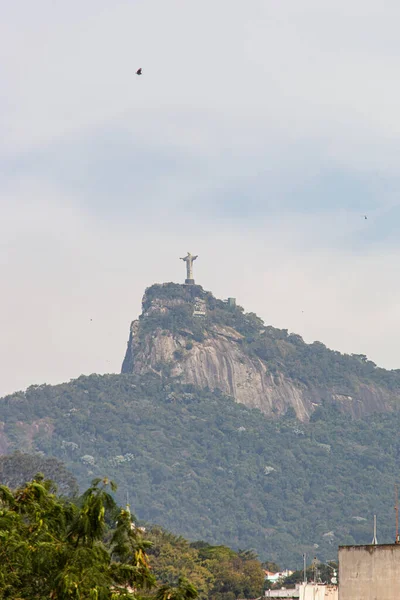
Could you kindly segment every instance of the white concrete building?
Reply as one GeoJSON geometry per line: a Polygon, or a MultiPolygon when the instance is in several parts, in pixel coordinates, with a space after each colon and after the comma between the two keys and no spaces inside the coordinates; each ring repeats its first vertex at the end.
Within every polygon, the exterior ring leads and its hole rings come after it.
{"type": "Polygon", "coordinates": [[[296,585],[295,589],[290,589],[268,590],[265,593],[265,598],[278,598],[290,600],[338,600],[338,588],[336,585],[332,585],[317,583],[303,583],[296,585]]]}
{"type": "Polygon", "coordinates": [[[338,586],[329,584],[309,583],[305,584],[301,584],[299,590],[299,600],[338,600],[338,586]]]}

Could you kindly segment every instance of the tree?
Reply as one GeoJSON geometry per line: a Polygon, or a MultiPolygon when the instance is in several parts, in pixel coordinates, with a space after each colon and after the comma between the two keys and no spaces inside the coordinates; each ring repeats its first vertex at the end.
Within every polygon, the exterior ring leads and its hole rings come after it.
{"type": "Polygon", "coordinates": [[[76,505],[57,496],[53,483],[39,475],[27,485],[12,492],[7,486],[0,486],[0,598],[22,599],[93,600],[131,600],[136,598],[138,591],[153,587],[156,581],[150,571],[145,549],[150,545],[142,536],[142,532],[134,525],[129,511],[117,508],[108,488],[115,489],[115,485],[107,480],[95,479],[76,505]],[[115,526],[111,531],[110,524],[115,526]]]}
{"type": "Polygon", "coordinates": [[[53,457],[48,458],[40,455],[32,455],[16,451],[10,455],[6,455],[0,456],[0,482],[12,489],[22,486],[28,481],[31,481],[35,474],[39,472],[44,474],[46,478],[55,482],[60,493],[66,496],[75,496],[78,492],[78,485],[76,479],[66,468],[63,462],[53,457]]]}
{"type": "Polygon", "coordinates": [[[152,546],[149,550],[149,557],[151,562],[152,570],[160,585],[174,585],[181,575],[186,578],[197,588],[199,600],[207,600],[215,578],[203,563],[195,546],[180,536],[176,536],[158,526],[152,526],[147,531],[147,538],[152,541],[152,546]]]}
{"type": "Polygon", "coordinates": [[[203,548],[199,548],[199,557],[202,558],[215,579],[213,587],[210,593],[211,600],[232,600],[235,598],[253,598],[261,595],[264,583],[264,571],[261,564],[257,559],[256,553],[252,550],[239,550],[238,553],[225,546],[210,546],[207,544],[203,548]]]}
{"type": "Polygon", "coordinates": [[[166,584],[160,587],[156,595],[156,600],[195,600],[198,595],[196,588],[184,577],[180,576],[177,583],[173,585],[166,584]]]}

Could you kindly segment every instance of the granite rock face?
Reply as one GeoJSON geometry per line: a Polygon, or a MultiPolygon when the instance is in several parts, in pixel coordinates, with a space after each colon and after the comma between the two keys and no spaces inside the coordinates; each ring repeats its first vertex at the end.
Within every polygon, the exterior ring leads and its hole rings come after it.
{"type": "MultiPolygon", "coordinates": [[[[225,303],[214,298],[199,286],[177,286],[173,283],[162,286],[153,286],[146,291],[143,300],[143,312],[139,319],[132,323],[127,349],[122,368],[123,373],[143,374],[151,372],[203,388],[218,389],[250,408],[257,408],[271,417],[282,415],[291,407],[300,420],[308,420],[315,409],[324,401],[330,401],[355,417],[378,411],[390,411],[400,392],[378,385],[369,378],[365,380],[355,375],[350,383],[346,380],[332,385],[321,376],[319,380],[310,382],[289,376],[285,367],[285,340],[274,342],[283,355],[278,366],[257,356],[246,341],[246,333],[242,330],[247,317],[258,329],[252,337],[262,340],[270,332],[255,315],[246,316],[239,307],[240,312],[232,314],[225,303]],[[237,329],[233,325],[236,319],[241,326],[237,329]],[[228,323],[223,323],[225,311],[228,323]],[[193,313],[200,315],[194,318],[193,313]]],[[[325,349],[332,354],[332,360],[339,354],[325,349]]],[[[299,336],[293,336],[306,346],[299,336]]]]}

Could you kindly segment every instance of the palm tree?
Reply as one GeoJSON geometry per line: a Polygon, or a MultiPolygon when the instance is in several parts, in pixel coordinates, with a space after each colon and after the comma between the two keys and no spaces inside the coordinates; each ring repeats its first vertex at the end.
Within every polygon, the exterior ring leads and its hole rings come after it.
{"type": "Polygon", "coordinates": [[[157,592],[155,596],[156,600],[195,600],[198,596],[197,589],[186,579],[187,578],[180,576],[176,585],[172,585],[166,584],[160,587],[157,592]]]}
{"type": "Polygon", "coordinates": [[[106,487],[116,488],[109,480],[95,480],[76,505],[57,497],[52,483],[39,475],[24,487],[13,492],[5,486],[0,486],[0,598],[37,599],[51,598],[59,600],[108,600],[116,598],[120,600],[135,600],[138,590],[155,586],[155,580],[147,560],[146,549],[150,543],[143,539],[141,531],[133,526],[130,512],[118,510],[106,487]],[[106,519],[117,524],[113,535],[106,536],[106,519]]]}

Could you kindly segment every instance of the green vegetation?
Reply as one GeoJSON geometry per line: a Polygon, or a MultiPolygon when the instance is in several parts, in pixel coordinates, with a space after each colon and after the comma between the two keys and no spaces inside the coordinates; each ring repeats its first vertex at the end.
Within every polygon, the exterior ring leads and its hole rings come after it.
{"type": "Polygon", "coordinates": [[[46,458],[40,452],[35,455],[26,454],[17,451],[13,454],[0,456],[0,482],[12,489],[22,486],[33,478],[38,472],[45,473],[47,479],[54,481],[57,487],[58,492],[64,496],[73,497],[78,494],[78,485],[76,480],[61,461],[54,458],[46,458]]]}
{"type": "Polygon", "coordinates": [[[31,481],[13,490],[4,485],[0,485],[0,599],[24,600],[54,598],[61,600],[197,600],[234,600],[238,598],[252,598],[261,594],[264,582],[264,570],[253,552],[235,552],[225,546],[212,547],[202,542],[192,544],[155,526],[148,531],[137,525],[129,510],[118,508],[108,490],[115,491],[115,485],[106,479],[95,479],[85,493],[74,502],[58,495],[54,483],[39,474],[31,481]]]}
{"type": "Polygon", "coordinates": [[[200,599],[208,598],[214,582],[214,578],[208,567],[200,557],[197,549],[191,546],[187,540],[180,536],[176,536],[160,527],[154,525],[146,529],[146,536],[153,544],[149,551],[149,555],[153,572],[159,582],[166,585],[171,585],[178,580],[179,577],[184,577],[194,585],[198,591],[200,599]]]}
{"type": "MultiPolygon", "coordinates": [[[[337,544],[368,543],[372,537],[372,517],[377,513],[379,542],[393,541],[393,485],[397,478],[400,445],[397,441],[400,417],[396,400],[400,392],[400,372],[379,369],[363,355],[344,355],[330,350],[320,343],[305,344],[301,337],[263,324],[257,316],[217,299],[200,287],[170,284],[152,286],[146,292],[136,335],[139,342],[153,331],[178,333],[185,338],[174,358],[180,360],[207,336],[218,335],[216,325],[235,329],[234,343],[240,343],[247,354],[262,359],[270,375],[282,374],[310,392],[318,405],[309,423],[298,423],[292,408],[278,420],[270,420],[258,411],[248,409],[216,391],[181,385],[169,376],[170,364],[157,365],[160,374],[89,376],[58,386],[36,385],[0,400],[2,419],[0,442],[12,456],[0,458],[0,481],[11,486],[20,485],[39,470],[58,483],[63,496],[76,495],[76,482],[86,487],[93,477],[109,476],[119,484],[118,501],[124,503],[127,493],[141,521],[160,525],[150,529],[155,548],[163,546],[153,557],[160,582],[171,587],[159,593],[179,599],[184,593],[190,598],[193,583],[201,596],[224,600],[258,593],[248,582],[255,581],[258,590],[259,562],[252,556],[209,544],[225,544],[233,548],[255,548],[262,558],[277,562],[284,567],[301,567],[303,551],[326,562],[335,558],[337,544]],[[352,420],[325,398],[353,396],[355,406],[373,387],[392,400],[393,412],[352,420]],[[195,298],[200,298],[207,307],[207,317],[193,318],[195,298]],[[163,527],[194,540],[207,540],[195,546],[164,532],[163,527]],[[236,568],[244,575],[234,583],[232,573],[236,568]]],[[[131,371],[135,357],[128,351],[123,370],[131,371]]]]}
{"type": "MultiPolygon", "coordinates": [[[[95,480],[75,505],[56,496],[52,482],[38,475],[34,480],[13,492],[7,486],[0,486],[0,599],[35,599],[55,598],[62,600],[128,600],[140,597],[141,593],[155,586],[155,579],[149,567],[146,551],[150,544],[144,539],[140,531],[132,522],[130,513],[126,510],[118,510],[112,497],[107,490],[108,480],[95,480]]],[[[195,598],[196,593],[187,599],[195,598]]]]}
{"type": "Polygon", "coordinates": [[[154,543],[149,552],[152,569],[158,580],[163,582],[167,585],[177,580],[179,574],[192,582],[195,586],[201,599],[218,600],[233,600],[237,598],[253,598],[261,596],[264,585],[264,570],[255,553],[251,551],[242,551],[236,552],[225,546],[211,546],[204,542],[195,542],[191,544],[183,538],[175,536],[159,527],[153,526],[147,532],[149,539],[154,543]]]}
{"type": "Polygon", "coordinates": [[[333,406],[324,404],[314,412],[310,424],[301,424],[289,413],[283,419],[271,421],[258,411],[248,409],[217,393],[174,384],[155,376],[138,377],[130,375],[100,376],[94,375],[56,386],[34,386],[0,400],[3,423],[2,441],[9,444],[9,451],[40,452],[64,462],[83,487],[94,477],[108,476],[118,483],[117,501],[124,504],[127,493],[139,519],[163,526],[192,540],[202,539],[212,544],[226,544],[234,548],[255,548],[262,559],[274,560],[283,567],[301,567],[303,551],[326,562],[335,558],[338,544],[371,542],[373,514],[378,514],[378,538],[381,543],[394,540],[393,484],[398,477],[400,413],[373,415],[365,419],[351,420],[333,406]]]}
{"type": "Polygon", "coordinates": [[[155,597],[156,600],[194,600],[198,595],[196,588],[188,581],[185,578],[181,576],[175,585],[164,584],[158,591],[155,597]]]}
{"type": "Polygon", "coordinates": [[[146,312],[150,307],[153,301],[157,299],[166,300],[173,300],[182,299],[188,302],[193,301],[195,297],[204,298],[210,295],[209,293],[205,292],[201,286],[197,285],[185,286],[180,284],[170,283],[165,284],[156,284],[146,289],[143,304],[143,311],[146,312]]]}
{"type": "Polygon", "coordinates": [[[232,600],[235,598],[254,598],[260,596],[264,586],[264,571],[254,552],[250,551],[239,551],[236,553],[225,546],[212,546],[205,544],[198,543],[194,545],[198,548],[200,557],[214,576],[214,581],[208,597],[212,600],[232,600]]]}

